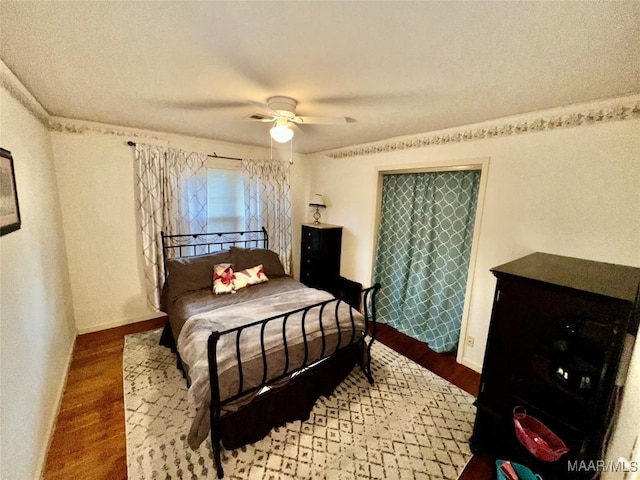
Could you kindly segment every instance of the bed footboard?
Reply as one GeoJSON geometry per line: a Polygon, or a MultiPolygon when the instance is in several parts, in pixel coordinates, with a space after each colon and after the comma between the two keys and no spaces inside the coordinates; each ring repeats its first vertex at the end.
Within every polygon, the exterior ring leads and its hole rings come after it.
{"type": "Polygon", "coordinates": [[[376,316],[375,297],[380,288],[379,283],[362,291],[364,324],[364,333],[357,334],[352,308],[350,308],[350,328],[341,327],[338,317],[338,310],[343,301],[339,299],[332,299],[222,332],[212,332],[208,340],[208,357],[211,392],[210,412],[212,449],[217,467],[218,478],[223,478],[224,474],[221,459],[221,448],[223,441],[227,448],[235,448],[260,440],[273,428],[290,421],[307,419],[316,400],[323,395],[330,395],[334,389],[350,372],[355,364],[359,364],[370,384],[374,381],[371,371],[371,349],[376,333],[376,316]],[[235,335],[236,351],[238,362],[239,386],[236,394],[222,400],[220,390],[217,362],[217,345],[223,335],[235,335]],[[243,386],[243,373],[240,355],[240,339],[243,329],[260,327],[263,377],[259,385],[243,386]],[[335,349],[328,351],[322,321],[318,321],[320,327],[322,346],[320,359],[309,359],[309,342],[305,325],[310,316],[321,315],[335,316],[337,329],[337,341],[335,349]],[[267,377],[267,356],[264,345],[264,330],[270,322],[282,322],[284,365],[282,373],[272,378],[267,377]],[[285,329],[288,318],[295,314],[302,315],[302,337],[304,348],[304,357],[300,365],[290,362],[290,354],[285,329]],[[237,412],[221,416],[223,406],[249,394],[258,392],[288,377],[292,377],[284,387],[270,389],[237,412]],[[261,418],[259,423],[252,422],[250,418],[261,418]],[[277,407],[287,403],[287,410],[277,407]],[[342,335],[350,339],[345,345],[342,335]],[[298,403],[292,407],[291,401],[298,403]]]}

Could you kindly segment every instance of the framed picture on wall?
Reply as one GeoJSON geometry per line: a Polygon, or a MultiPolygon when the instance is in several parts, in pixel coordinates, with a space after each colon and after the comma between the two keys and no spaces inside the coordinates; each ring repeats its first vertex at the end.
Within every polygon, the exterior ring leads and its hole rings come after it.
{"type": "Polygon", "coordinates": [[[4,235],[19,229],[21,224],[15,177],[12,156],[10,151],[0,148],[0,236],[4,235]]]}

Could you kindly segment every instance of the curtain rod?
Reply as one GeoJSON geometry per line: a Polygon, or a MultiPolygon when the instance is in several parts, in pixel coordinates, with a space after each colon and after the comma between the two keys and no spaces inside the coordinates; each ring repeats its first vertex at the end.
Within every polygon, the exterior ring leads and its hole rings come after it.
{"type": "MultiPolygon", "coordinates": [[[[207,157],[223,159],[235,160],[236,161],[240,161],[244,160],[242,158],[234,157],[222,156],[218,156],[215,152],[212,154],[207,154],[207,157]]],[[[127,144],[130,146],[136,146],[136,143],[132,141],[128,141],[127,144]]]]}

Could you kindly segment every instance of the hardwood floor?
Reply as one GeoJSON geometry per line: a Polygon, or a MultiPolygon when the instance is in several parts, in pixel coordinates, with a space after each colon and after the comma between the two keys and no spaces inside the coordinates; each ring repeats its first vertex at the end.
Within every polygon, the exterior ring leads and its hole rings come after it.
{"type": "MultiPolygon", "coordinates": [[[[125,480],[127,476],[122,366],[124,335],[162,327],[167,319],[161,318],[103,331],[79,336],[76,343],[60,410],[48,453],[44,475],[45,480],[79,479],[106,480],[125,480]]],[[[404,335],[385,325],[379,325],[377,339],[473,395],[477,395],[480,376],[475,372],[457,363],[454,354],[438,354],[430,350],[425,344],[404,335]]],[[[490,459],[474,457],[461,476],[461,480],[489,480],[493,477],[490,459]]]]}
{"type": "Polygon", "coordinates": [[[476,397],[478,393],[480,381],[480,375],[474,371],[456,362],[456,353],[434,353],[426,344],[399,332],[395,329],[384,324],[377,324],[377,330],[376,339],[427,369],[476,397]]]}
{"type": "Polygon", "coordinates": [[[160,327],[167,321],[162,318],[79,336],[78,335],[56,425],[49,449],[44,476],[48,480],[76,479],[111,480],[127,479],[122,360],[125,335],[160,327]]]}

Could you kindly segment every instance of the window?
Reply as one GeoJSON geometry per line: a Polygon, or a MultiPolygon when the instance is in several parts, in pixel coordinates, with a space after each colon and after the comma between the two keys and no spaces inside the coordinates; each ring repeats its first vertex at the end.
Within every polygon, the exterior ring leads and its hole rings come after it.
{"type": "Polygon", "coordinates": [[[242,171],[238,161],[208,158],[207,165],[208,200],[207,205],[208,214],[207,231],[212,232],[240,231],[245,229],[244,210],[244,188],[242,171]]]}

